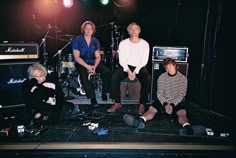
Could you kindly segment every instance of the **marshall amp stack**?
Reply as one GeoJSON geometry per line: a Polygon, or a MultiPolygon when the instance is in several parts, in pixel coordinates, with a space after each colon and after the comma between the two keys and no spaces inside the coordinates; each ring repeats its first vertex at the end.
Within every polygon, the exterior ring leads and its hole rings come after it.
{"type": "Polygon", "coordinates": [[[178,68],[179,73],[180,72],[187,77],[188,73],[188,65],[187,61],[189,56],[187,47],[171,47],[159,46],[155,46],[153,47],[152,58],[152,70],[151,89],[151,99],[152,101],[156,99],[157,97],[157,82],[158,78],[161,74],[165,72],[165,70],[163,66],[163,60],[167,58],[171,58],[176,60],[178,68]]]}
{"type": "Polygon", "coordinates": [[[26,80],[28,76],[27,71],[28,68],[31,64],[39,62],[39,49],[38,44],[30,43],[3,43],[1,44],[0,45],[0,107],[4,108],[24,105],[23,101],[22,92],[22,83],[26,80]]]}

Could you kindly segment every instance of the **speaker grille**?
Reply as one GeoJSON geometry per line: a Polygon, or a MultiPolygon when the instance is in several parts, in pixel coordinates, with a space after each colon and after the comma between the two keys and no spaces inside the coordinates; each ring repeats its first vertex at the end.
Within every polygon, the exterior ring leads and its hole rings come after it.
{"type": "Polygon", "coordinates": [[[1,98],[0,101],[0,105],[4,107],[9,106],[25,105],[24,104],[22,93],[22,84],[27,78],[28,77],[27,70],[30,65],[34,63],[37,63],[37,61],[31,61],[33,62],[28,61],[26,62],[16,62],[0,63],[0,70],[1,74],[0,81],[0,94],[1,98]]]}
{"type": "MultiPolygon", "coordinates": [[[[156,62],[156,61],[152,63],[152,71],[151,88],[151,99],[153,102],[156,98],[157,88],[157,82],[158,78],[161,74],[165,72],[165,70],[163,66],[163,62],[156,62]]],[[[188,75],[188,65],[190,64],[186,63],[177,63],[178,69],[178,71],[187,77],[188,75]]]]}

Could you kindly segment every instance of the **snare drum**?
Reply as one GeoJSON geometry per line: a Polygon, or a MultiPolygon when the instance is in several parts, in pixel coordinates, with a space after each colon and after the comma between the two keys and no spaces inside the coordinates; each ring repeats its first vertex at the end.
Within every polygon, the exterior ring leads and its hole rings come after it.
{"type": "Polygon", "coordinates": [[[62,59],[62,68],[71,68],[75,67],[74,64],[74,59],[73,54],[65,54],[62,59]]]}

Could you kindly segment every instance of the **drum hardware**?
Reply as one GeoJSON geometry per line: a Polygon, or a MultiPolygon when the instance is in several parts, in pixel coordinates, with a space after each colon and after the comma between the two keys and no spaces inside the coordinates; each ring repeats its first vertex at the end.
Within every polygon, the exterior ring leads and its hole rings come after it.
{"type": "Polygon", "coordinates": [[[70,100],[75,98],[71,96],[70,95],[69,93],[71,89],[70,82],[69,82],[71,78],[72,80],[72,76],[70,75],[69,75],[64,83],[65,85],[65,86],[67,93],[65,97],[66,100],[70,100]]]}
{"type": "Polygon", "coordinates": [[[48,54],[46,50],[46,38],[48,37],[49,31],[50,30],[48,30],[45,35],[42,39],[41,44],[40,42],[39,49],[43,44],[43,65],[46,66],[48,54]]]}
{"type": "Polygon", "coordinates": [[[86,93],[83,87],[82,86],[80,79],[80,78],[79,74],[77,79],[79,87],[75,89],[77,90],[76,91],[80,93],[80,95],[86,95],[86,93]]]}
{"type": "Polygon", "coordinates": [[[121,26],[117,26],[114,22],[112,25],[113,30],[112,28],[111,31],[111,47],[110,45],[112,52],[112,71],[118,67],[119,66],[118,55],[118,49],[119,45],[120,37],[121,34],[120,34],[117,29],[121,26]]]}
{"type": "Polygon", "coordinates": [[[88,79],[92,84],[94,89],[100,92],[102,92],[102,83],[103,85],[101,78],[100,73],[89,73],[88,75],[88,79]]]}
{"type": "MultiPolygon", "coordinates": [[[[53,55],[53,58],[58,57],[58,63],[56,67],[57,67],[57,70],[60,70],[61,55],[63,50],[70,44],[71,44],[72,40],[71,40],[66,44],[53,55]]],[[[67,94],[66,99],[69,100],[69,99],[73,99],[74,98],[70,96],[69,93],[69,92],[71,88],[69,82],[70,77],[71,79],[71,74],[66,74],[65,78],[67,78],[65,84],[66,82],[67,94]]],[[[61,73],[60,71],[57,71],[57,75],[59,78],[59,73],[61,73]]],[[[66,64],[65,62],[63,66],[68,66],[67,62],[66,64]]],[[[60,75],[61,78],[61,74],[60,75]]]]}
{"type": "MultiPolygon", "coordinates": [[[[62,47],[62,48],[57,51],[58,52],[54,54],[53,58],[57,57],[58,55],[58,60],[57,60],[59,64],[61,59],[61,54],[64,49],[70,44],[71,44],[72,40],[71,40],[66,44],[62,47]]],[[[57,71],[59,69],[57,66],[57,71]]],[[[59,65],[58,63],[57,65],[59,65]]],[[[59,73],[59,72],[58,71],[58,73],[59,73]]]]}
{"type": "Polygon", "coordinates": [[[75,36],[74,35],[66,34],[61,34],[63,35],[58,35],[57,39],[61,41],[68,42],[72,41],[72,40],[75,36]]]}

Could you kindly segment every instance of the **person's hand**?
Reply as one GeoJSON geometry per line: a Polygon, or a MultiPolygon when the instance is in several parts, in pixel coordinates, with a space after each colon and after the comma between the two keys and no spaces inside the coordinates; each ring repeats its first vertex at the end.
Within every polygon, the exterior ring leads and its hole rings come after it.
{"type": "Polygon", "coordinates": [[[94,67],[91,65],[87,65],[87,67],[86,67],[89,73],[94,73],[95,71],[94,72],[94,67]]]}
{"type": "Polygon", "coordinates": [[[169,104],[168,103],[165,107],[165,112],[168,114],[172,114],[173,112],[173,106],[172,106],[169,104]]]}
{"type": "Polygon", "coordinates": [[[35,114],[34,118],[37,119],[41,117],[41,115],[42,114],[38,113],[36,114],[35,114]]]}
{"type": "Polygon", "coordinates": [[[134,70],[132,73],[132,75],[133,81],[136,77],[136,74],[134,70]]]}
{"type": "Polygon", "coordinates": [[[135,73],[130,70],[128,70],[128,77],[130,80],[134,80],[136,76],[135,73]]]}
{"type": "Polygon", "coordinates": [[[93,73],[97,72],[96,71],[96,66],[94,65],[93,64],[92,69],[93,73]]]}

